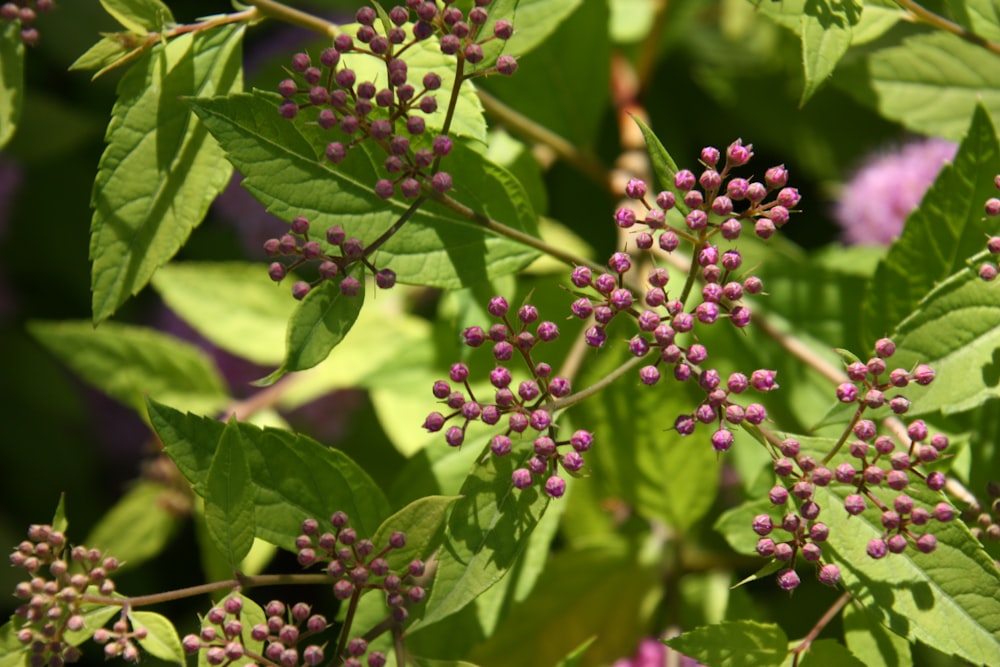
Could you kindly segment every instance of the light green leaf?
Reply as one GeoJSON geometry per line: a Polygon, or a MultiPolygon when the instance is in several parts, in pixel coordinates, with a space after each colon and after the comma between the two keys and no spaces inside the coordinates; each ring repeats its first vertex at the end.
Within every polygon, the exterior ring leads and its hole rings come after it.
{"type": "Polygon", "coordinates": [[[215,544],[234,570],[250,550],[255,534],[255,524],[253,492],[251,485],[251,473],[245,452],[247,445],[241,436],[239,424],[234,415],[226,424],[208,472],[205,488],[205,515],[208,532],[215,544]]]}
{"type": "MultiPolygon", "coordinates": [[[[78,646],[92,639],[95,630],[105,625],[112,618],[121,614],[121,606],[84,604],[81,608],[84,621],[84,627],[76,631],[66,631],[63,636],[67,643],[74,646],[78,646]]],[[[93,595],[97,593],[97,586],[90,586],[86,592],[93,595]]],[[[116,593],[114,597],[122,597],[116,593]]]]}
{"type": "Polygon", "coordinates": [[[957,19],[959,24],[967,28],[973,33],[989,40],[1000,41],[1000,6],[993,0],[948,0],[947,4],[952,13],[957,19]]]}
{"type": "Polygon", "coordinates": [[[164,26],[175,22],[170,9],[159,0],[101,0],[102,7],[124,27],[136,33],[144,34],[148,32],[161,31],[164,26]]]}
{"type": "Polygon", "coordinates": [[[169,542],[181,524],[181,517],[169,510],[163,501],[164,497],[177,492],[159,483],[151,481],[140,481],[133,486],[97,523],[83,543],[117,558],[122,564],[121,569],[134,567],[158,555],[169,542]]]}
{"type": "Polygon", "coordinates": [[[861,21],[863,4],[856,0],[837,1],[833,0],[806,1],[802,0],[784,0],[780,3],[761,3],[761,11],[780,24],[794,31],[801,39],[805,86],[799,103],[802,107],[829,78],[852,42],[853,27],[861,21]]]}
{"type": "Polygon", "coordinates": [[[598,637],[592,636],[586,640],[562,659],[555,667],[579,667],[584,655],[598,637]]]}
{"type": "Polygon", "coordinates": [[[663,642],[672,648],[705,664],[715,667],[778,667],[784,661],[787,650],[788,638],[779,626],[751,621],[730,621],[696,629],[663,642]]]}
{"type": "Polygon", "coordinates": [[[283,361],[287,324],[297,304],[287,289],[275,285],[263,264],[231,262],[227,263],[186,262],[168,264],[157,271],[151,282],[169,307],[210,342],[226,351],[259,364],[278,364],[283,361]],[[218,316],[224,311],[225,317],[218,316]]]}
{"type": "Polygon", "coordinates": [[[3,21],[0,25],[0,150],[4,147],[14,135],[21,113],[24,101],[24,61],[25,47],[20,37],[19,21],[3,21]]]}
{"type": "Polygon", "coordinates": [[[657,5],[656,0],[610,0],[609,4],[611,12],[608,30],[611,38],[615,43],[626,44],[639,42],[649,35],[654,23],[657,13],[657,5]]]}
{"type": "Polygon", "coordinates": [[[937,372],[934,381],[926,387],[915,387],[906,394],[912,402],[910,414],[914,416],[941,412],[948,414],[967,411],[982,405],[991,398],[1000,397],[1000,302],[995,285],[983,282],[974,270],[968,269],[936,287],[912,315],[901,323],[894,336],[898,349],[892,360],[895,365],[909,369],[919,363],[929,364],[937,372]]]}
{"type": "MultiPolygon", "coordinates": [[[[920,553],[911,545],[901,554],[874,560],[865,554],[868,541],[884,536],[879,510],[873,506],[860,515],[851,518],[842,510],[844,498],[855,489],[838,485],[816,488],[816,502],[825,509],[822,520],[830,527],[830,536],[824,547],[824,555],[831,558],[840,568],[844,587],[864,606],[870,622],[878,622],[912,642],[918,640],[938,650],[977,664],[989,664],[995,661],[1000,640],[1000,599],[994,593],[1000,589],[1000,573],[992,559],[960,520],[944,523],[932,522],[931,530],[938,540],[936,550],[929,554],[920,553]]],[[[920,506],[931,507],[944,498],[918,482],[910,484],[906,491],[920,506]]]]}
{"type": "Polygon", "coordinates": [[[426,560],[438,546],[443,535],[444,522],[450,508],[461,497],[457,496],[427,496],[412,502],[385,520],[371,539],[374,544],[380,548],[388,543],[393,532],[402,531],[406,537],[406,544],[403,548],[391,550],[385,557],[393,570],[405,569],[406,565],[415,559],[426,560]]]}
{"type": "Polygon", "coordinates": [[[550,34],[582,4],[584,0],[495,0],[490,7],[490,17],[498,19],[503,18],[511,21],[515,29],[514,35],[506,43],[499,40],[495,40],[484,45],[485,63],[492,64],[500,53],[507,53],[519,58],[532,51],[547,40],[550,34]]]}
{"type": "Polygon", "coordinates": [[[834,78],[838,85],[864,103],[874,107],[887,119],[899,122],[911,131],[958,140],[967,127],[968,119],[976,106],[982,105],[991,117],[1000,117],[1000,57],[957,36],[939,31],[904,38],[899,45],[878,50],[864,60],[842,67],[843,75],[834,78]]]}
{"type": "MultiPolygon", "coordinates": [[[[352,149],[344,161],[334,166],[321,155],[330,136],[306,120],[290,122],[277,115],[275,96],[259,93],[193,101],[191,106],[223,146],[235,166],[247,177],[242,184],[276,216],[288,220],[303,214],[318,231],[337,224],[366,244],[375,240],[401,218],[411,203],[397,196],[383,202],[374,192],[384,158],[368,152],[367,144],[352,149]]],[[[425,203],[379,251],[375,261],[396,271],[399,282],[451,288],[480,283],[522,269],[539,254],[524,245],[485,231],[481,225],[434,203],[425,203]]],[[[531,235],[537,235],[537,219],[522,186],[508,172],[458,141],[442,167],[454,175],[455,190],[449,194],[476,212],[531,235]]]]}
{"type": "Polygon", "coordinates": [[[756,555],[756,546],[758,537],[751,529],[754,517],[761,514],[770,514],[774,511],[774,507],[766,497],[745,502],[721,514],[714,524],[714,529],[722,535],[733,549],[741,554],[750,555],[756,555]]]}
{"type": "Polygon", "coordinates": [[[169,619],[157,613],[142,611],[130,611],[129,616],[134,632],[142,628],[146,630],[146,637],[138,640],[141,647],[155,657],[161,660],[183,666],[185,665],[185,654],[175,627],[169,619]]]}
{"type": "Polygon", "coordinates": [[[208,411],[220,409],[228,397],[221,378],[209,358],[194,345],[151,329],[110,323],[96,331],[89,321],[49,322],[34,321],[27,326],[34,337],[85,381],[115,399],[143,414],[146,396],[154,396],[161,400],[170,400],[189,409],[208,411]]]}
{"type": "MultiPolygon", "coordinates": [[[[252,599],[240,593],[235,592],[230,595],[240,598],[242,607],[239,617],[242,627],[241,639],[247,653],[260,655],[263,651],[264,641],[253,637],[253,626],[266,623],[266,616],[264,610],[252,599]]],[[[207,661],[207,651],[198,651],[197,667],[214,667],[207,661]]],[[[226,620],[236,618],[231,614],[226,614],[226,620]]]]}
{"type": "Polygon", "coordinates": [[[822,639],[813,642],[809,647],[800,663],[804,667],[872,667],[867,663],[863,662],[841,643],[832,639],[822,639]]]}
{"type": "Polygon", "coordinates": [[[15,626],[15,619],[21,620],[15,616],[12,619],[0,626],[0,667],[28,667],[28,646],[20,642],[17,637],[17,629],[15,626]]]}
{"type": "Polygon", "coordinates": [[[946,165],[925,195],[920,207],[910,215],[903,232],[877,270],[861,307],[865,342],[869,345],[882,336],[889,335],[900,322],[916,310],[921,300],[937,284],[953,274],[966,269],[966,259],[982,250],[991,228],[983,216],[982,203],[997,192],[992,180],[1000,170],[1000,150],[995,129],[985,108],[977,106],[966,137],[960,145],[953,165],[946,165]]]}
{"type": "Polygon", "coordinates": [[[109,144],[102,157],[92,195],[94,214],[91,226],[90,256],[92,266],[93,318],[96,324],[104,320],[146,284],[156,269],[172,257],[204,216],[210,203],[228,182],[231,169],[221,150],[205,129],[189,111],[180,96],[234,93],[242,89],[241,46],[243,28],[226,27],[182,35],[152,49],[131,67],[118,86],[118,97],[106,135],[109,144]]]}
{"type": "Polygon", "coordinates": [[[61,493],[59,501],[50,524],[55,531],[66,532],[69,525],[65,509],[65,493],[61,493]]]}
{"type": "Polygon", "coordinates": [[[70,65],[69,70],[97,70],[91,80],[95,80],[110,70],[123,65],[140,54],[146,48],[143,39],[130,32],[107,34],[70,65]]]}
{"type": "Polygon", "coordinates": [[[519,463],[514,454],[502,458],[492,457],[484,464],[475,467],[460,492],[465,498],[454,505],[448,526],[444,545],[438,556],[438,566],[423,622],[428,625],[460,610],[502,578],[513,567],[549,503],[549,498],[535,485],[523,490],[514,489],[510,475],[519,463]]]}
{"type": "Polygon", "coordinates": [[[906,640],[883,627],[878,620],[870,618],[860,605],[848,604],[842,614],[845,643],[852,653],[860,658],[869,667],[912,667],[913,663],[909,644],[906,640]]]}
{"type": "MultiPolygon", "coordinates": [[[[339,450],[328,448],[307,437],[272,428],[261,429],[241,422],[239,428],[251,474],[257,536],[291,551],[304,519],[311,518],[324,521],[337,510],[345,511],[360,535],[371,536],[389,513],[389,506],[383,493],[366,472],[339,450]]],[[[165,449],[200,496],[207,498],[209,470],[225,425],[210,418],[182,413],[151,400],[148,405],[150,421],[163,442],[165,449]]]]}

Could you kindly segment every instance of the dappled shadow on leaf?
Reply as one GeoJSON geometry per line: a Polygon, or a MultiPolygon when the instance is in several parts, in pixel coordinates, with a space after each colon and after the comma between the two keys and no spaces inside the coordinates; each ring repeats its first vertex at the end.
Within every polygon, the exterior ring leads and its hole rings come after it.
{"type": "Polygon", "coordinates": [[[997,387],[1000,383],[1000,348],[993,351],[990,363],[983,366],[982,371],[983,384],[988,387],[997,387]]]}

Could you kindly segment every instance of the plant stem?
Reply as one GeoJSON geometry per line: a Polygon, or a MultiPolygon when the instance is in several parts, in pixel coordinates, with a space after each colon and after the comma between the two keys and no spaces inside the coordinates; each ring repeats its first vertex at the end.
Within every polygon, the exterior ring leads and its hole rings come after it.
{"type": "Polygon", "coordinates": [[[644,357],[634,357],[616,368],[594,384],[578,392],[550,402],[540,407],[546,409],[550,414],[573,405],[601,391],[618,379],[645,361],[644,357]]]}
{"type": "Polygon", "coordinates": [[[580,150],[568,140],[502,102],[483,90],[477,90],[478,95],[487,113],[499,120],[515,134],[551,148],[557,155],[607,191],[612,192],[611,175],[601,163],[591,155],[580,150]]]}
{"type": "Polygon", "coordinates": [[[955,35],[964,40],[981,47],[995,54],[1000,55],[1000,43],[989,40],[973,32],[962,26],[928,10],[912,0],[895,0],[896,4],[911,14],[917,19],[936,28],[955,35]]]}
{"type": "Polygon", "coordinates": [[[274,0],[246,0],[247,4],[254,6],[262,16],[270,18],[294,25],[332,37],[340,33],[340,29],[338,25],[316,16],[293,8],[274,0]]]}
{"type": "Polygon", "coordinates": [[[335,655],[337,659],[341,660],[346,646],[350,628],[360,599],[362,590],[356,586],[352,593],[347,611],[342,626],[335,655]]]}
{"type": "Polygon", "coordinates": [[[446,195],[435,193],[435,200],[450,210],[474,222],[498,235],[517,241],[544,253],[571,266],[586,266],[598,272],[603,272],[605,268],[591,260],[581,257],[513,228],[491,219],[456,200],[446,195]]]}
{"type": "Polygon", "coordinates": [[[80,597],[85,602],[90,603],[133,608],[140,606],[148,606],[229,589],[284,585],[312,585],[329,583],[333,580],[326,574],[276,574],[272,575],[237,576],[237,578],[209,583],[150,595],[131,597],[116,597],[86,594],[80,597]]]}
{"type": "Polygon", "coordinates": [[[793,657],[793,667],[797,666],[800,655],[805,652],[820,633],[829,623],[843,608],[852,598],[851,593],[845,592],[835,601],[798,645],[791,650],[793,657]]]}

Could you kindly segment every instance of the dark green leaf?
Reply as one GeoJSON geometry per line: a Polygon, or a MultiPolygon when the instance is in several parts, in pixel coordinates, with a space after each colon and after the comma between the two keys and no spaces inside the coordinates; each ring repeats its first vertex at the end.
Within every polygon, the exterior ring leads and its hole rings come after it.
{"type": "MultiPolygon", "coordinates": [[[[543,127],[551,128],[575,146],[585,150],[594,148],[598,141],[598,130],[606,112],[610,88],[608,81],[610,76],[611,46],[608,36],[609,11],[606,2],[585,2],[579,4],[548,38],[531,53],[513,78],[495,77],[487,79],[484,85],[500,99],[543,127]]],[[[524,24],[520,22],[515,25],[518,30],[524,24]]],[[[507,51],[519,55],[521,51],[507,51]]]]}
{"type": "Polygon", "coordinates": [[[695,658],[701,663],[715,667],[778,667],[784,661],[787,651],[788,638],[778,625],[760,623],[752,621],[730,621],[714,625],[702,627],[665,641],[667,645],[685,655],[695,658]]]}
{"type": "Polygon", "coordinates": [[[142,34],[149,32],[161,31],[165,25],[174,23],[174,18],[169,8],[159,0],[101,0],[101,3],[107,12],[126,28],[134,32],[142,34]]]}
{"type": "Polygon", "coordinates": [[[164,499],[178,492],[162,484],[151,481],[140,481],[127,492],[101,519],[82,543],[96,548],[122,561],[122,569],[134,567],[158,555],[168,543],[181,524],[181,518],[170,510],[164,499]]]}
{"type": "Polygon", "coordinates": [[[890,334],[899,323],[916,309],[921,300],[937,283],[966,268],[965,259],[983,250],[989,227],[983,217],[982,203],[997,192],[992,180],[1000,170],[1000,152],[995,129],[985,108],[977,107],[966,137],[960,146],[953,165],[945,166],[925,196],[921,205],[909,218],[901,236],[893,245],[874,276],[862,307],[865,341],[869,346],[878,338],[890,334]]]}
{"type": "Polygon", "coordinates": [[[514,489],[510,475],[518,464],[513,454],[502,458],[492,457],[485,463],[476,466],[459,493],[465,497],[454,506],[446,533],[445,542],[438,556],[438,566],[423,622],[428,625],[460,610],[502,578],[514,565],[549,503],[549,498],[535,485],[523,490],[514,489]]]}
{"type": "Polygon", "coordinates": [[[804,667],[873,667],[868,663],[863,662],[842,644],[832,639],[822,639],[813,642],[805,653],[800,663],[804,667]]]}
{"type": "Polygon", "coordinates": [[[222,152],[201,123],[188,110],[180,96],[236,93],[242,88],[241,43],[244,29],[229,26],[211,30],[184,34],[152,49],[133,65],[119,83],[117,100],[106,136],[109,145],[102,156],[92,195],[94,214],[91,226],[90,256],[92,263],[93,319],[98,324],[146,284],[156,269],[170,259],[204,216],[210,203],[228,182],[231,170],[222,152]]]}
{"type": "Polygon", "coordinates": [[[365,283],[359,265],[351,274],[360,279],[361,288],[356,296],[347,296],[342,293],[338,281],[325,281],[308,293],[294,313],[288,325],[286,348],[287,356],[281,367],[257,384],[264,385],[271,384],[286,373],[308,369],[325,360],[333,348],[340,343],[351,329],[359,315],[365,299],[365,283]]]}
{"type": "Polygon", "coordinates": [[[33,336],[85,381],[112,397],[143,414],[146,396],[174,402],[188,409],[210,411],[219,409],[228,398],[222,379],[205,353],[192,344],[151,329],[111,323],[95,331],[90,321],[47,322],[35,321],[28,325],[33,336]]]}
{"type": "Polygon", "coordinates": [[[20,37],[19,21],[3,21],[0,25],[0,150],[4,147],[14,135],[21,113],[24,101],[24,57],[25,47],[20,37]]]}
{"type": "Polygon", "coordinates": [[[245,452],[247,445],[240,434],[240,426],[234,417],[230,417],[221,436],[209,469],[205,487],[205,513],[207,529],[216,546],[235,570],[251,548],[255,534],[255,517],[253,492],[251,484],[251,473],[245,452]]]}
{"type": "MultiPolygon", "coordinates": [[[[258,93],[192,101],[192,107],[222,145],[233,163],[247,178],[242,184],[274,214],[287,220],[302,214],[320,231],[337,224],[367,244],[373,241],[394,224],[411,204],[398,196],[384,202],[373,192],[384,158],[368,153],[365,145],[352,149],[345,160],[336,166],[321,157],[328,138],[318,127],[286,121],[277,114],[275,97],[258,93]]],[[[481,225],[430,202],[424,205],[378,252],[378,264],[395,270],[400,282],[450,288],[480,283],[521,269],[538,256],[535,250],[485,231],[481,225]]],[[[530,235],[536,235],[536,216],[521,185],[508,172],[457,141],[454,151],[447,157],[442,167],[454,175],[456,199],[475,211],[530,235]]]]}
{"type": "Polygon", "coordinates": [[[472,651],[469,658],[480,665],[556,665],[591,637],[598,636],[584,657],[588,664],[607,665],[633,650],[644,619],[643,604],[655,586],[657,577],[654,565],[637,563],[632,547],[622,541],[578,550],[563,551],[553,556],[536,587],[526,599],[513,606],[491,637],[472,651]]]}
{"type": "Polygon", "coordinates": [[[849,604],[842,613],[845,643],[852,653],[860,658],[869,667],[912,667],[913,663],[909,644],[906,640],[883,627],[877,619],[871,618],[863,608],[854,604],[849,604]]]}
{"type": "Polygon", "coordinates": [[[141,647],[159,660],[185,666],[185,654],[178,634],[171,621],[162,615],[153,612],[141,611],[130,611],[129,615],[133,631],[137,631],[141,628],[146,629],[146,637],[137,640],[141,647]]]}
{"type": "MultiPolygon", "coordinates": [[[[289,550],[293,549],[295,538],[301,531],[301,522],[308,517],[325,522],[334,511],[342,510],[348,514],[352,524],[362,536],[372,536],[389,512],[389,506],[382,492],[366,473],[341,451],[328,448],[307,437],[272,428],[261,429],[241,422],[239,428],[251,474],[257,536],[289,550]]],[[[208,494],[207,482],[211,464],[225,425],[210,418],[181,413],[164,405],[149,401],[149,417],[167,452],[192,484],[196,493],[205,498],[208,494]]]]}

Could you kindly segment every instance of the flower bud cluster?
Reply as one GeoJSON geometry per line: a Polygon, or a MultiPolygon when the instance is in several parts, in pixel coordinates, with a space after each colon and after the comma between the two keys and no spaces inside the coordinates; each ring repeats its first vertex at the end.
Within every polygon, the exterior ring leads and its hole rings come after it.
{"type": "Polygon", "coordinates": [[[361,288],[360,281],[350,273],[351,267],[360,262],[374,274],[376,286],[385,289],[393,287],[396,282],[396,273],[390,269],[377,269],[368,258],[369,250],[365,248],[361,240],[353,237],[348,238],[343,228],[338,225],[332,226],[325,231],[325,244],[310,238],[310,223],[305,217],[298,216],[291,221],[289,233],[277,238],[268,239],[263,245],[267,256],[291,259],[287,264],[276,260],[269,265],[268,273],[272,280],[279,282],[295,269],[310,262],[318,264],[318,276],[313,282],[297,281],[292,285],[292,293],[295,298],[301,300],[314,288],[324,281],[337,280],[340,291],[346,296],[356,296],[361,288]]]}
{"type": "Polygon", "coordinates": [[[985,508],[977,502],[972,504],[962,512],[963,519],[969,524],[972,534],[981,541],[1000,541],[1000,482],[992,481],[987,484],[987,494],[990,504],[985,508]]]}
{"type": "Polygon", "coordinates": [[[297,560],[305,568],[318,564],[325,564],[325,571],[333,581],[333,594],[337,600],[346,600],[358,596],[365,590],[378,589],[385,592],[387,604],[395,621],[401,623],[408,618],[408,606],[422,602],[426,595],[425,589],[415,583],[414,579],[423,575],[425,564],[420,560],[413,560],[400,572],[393,571],[385,557],[393,549],[401,549],[407,544],[406,535],[401,532],[393,532],[386,545],[378,548],[368,539],[360,538],[350,525],[348,515],[339,511],[330,516],[329,522],[332,529],[321,532],[319,522],[314,519],[306,519],[302,524],[302,534],[296,538],[297,560]]]}
{"type": "Polygon", "coordinates": [[[782,481],[769,491],[769,500],[776,509],[785,512],[779,519],[764,513],[753,518],[752,528],[759,537],[756,550],[763,558],[772,558],[788,566],[780,570],[777,576],[778,585],[785,590],[792,590],[799,585],[800,579],[794,568],[796,557],[800,555],[805,560],[816,565],[818,580],[827,585],[834,586],[840,581],[840,570],[834,563],[823,563],[822,547],[829,535],[829,527],[819,519],[822,509],[814,498],[816,487],[828,485],[832,479],[832,473],[801,450],[799,441],[787,439],[780,444],[781,456],[774,461],[774,470],[782,481]]]}
{"type": "MultiPolygon", "coordinates": [[[[997,263],[996,257],[1000,252],[1000,236],[994,235],[989,238],[987,242],[987,248],[993,259],[980,265],[978,272],[981,279],[988,282],[995,280],[1000,272],[1000,267],[997,263]]],[[[987,216],[993,218],[1000,216],[1000,198],[992,197],[987,200],[984,205],[984,209],[987,216]]],[[[1000,189],[1000,175],[997,175],[994,180],[997,189],[1000,189]]]]}
{"type": "Polygon", "coordinates": [[[516,469],[512,475],[513,485],[520,489],[527,488],[537,479],[544,479],[544,492],[551,497],[561,497],[565,491],[565,481],[557,474],[560,467],[569,474],[578,474],[584,464],[582,454],[591,448],[592,436],[588,431],[577,431],[569,439],[556,440],[552,413],[545,406],[549,402],[569,395],[573,391],[567,378],[554,376],[550,365],[533,359],[536,345],[554,341],[559,335],[558,325],[550,321],[540,321],[536,306],[525,304],[516,311],[516,319],[509,314],[509,303],[499,295],[490,300],[487,311],[499,321],[486,330],[476,325],[463,331],[463,342],[474,349],[490,343],[496,364],[488,376],[494,391],[491,403],[478,399],[469,381],[470,370],[466,364],[458,363],[451,367],[448,380],[436,381],[432,393],[448,407],[448,413],[434,411],[428,415],[423,425],[430,432],[440,432],[451,419],[462,422],[445,429],[445,439],[451,447],[463,444],[469,424],[477,420],[491,427],[506,419],[506,431],[491,438],[490,449],[498,458],[510,454],[513,447],[512,435],[528,432],[534,435],[533,452],[525,467],[516,469]],[[507,363],[516,355],[524,362],[532,378],[516,383],[507,363]]]}
{"type": "MultiPolygon", "coordinates": [[[[788,438],[781,443],[772,465],[780,483],[772,488],[769,497],[774,506],[785,506],[792,498],[798,505],[797,519],[804,522],[812,543],[825,541],[829,529],[815,522],[822,508],[814,501],[815,488],[838,484],[853,487],[842,503],[849,516],[858,516],[872,505],[881,512],[880,519],[884,532],[868,544],[866,551],[871,558],[878,559],[890,553],[903,553],[911,543],[922,554],[935,551],[937,539],[927,527],[931,521],[948,522],[957,514],[951,505],[943,501],[931,508],[920,505],[905,493],[913,477],[921,479],[929,490],[941,491],[947,481],[941,472],[924,472],[923,467],[943,456],[949,445],[949,439],[943,434],[931,434],[923,421],[918,419],[907,424],[907,442],[900,448],[892,436],[879,434],[874,421],[862,418],[865,411],[885,408],[897,415],[906,414],[910,404],[904,396],[897,395],[887,400],[881,393],[891,387],[904,387],[912,382],[926,386],[934,379],[934,371],[923,364],[910,371],[895,369],[887,374],[885,361],[895,353],[895,343],[886,337],[875,343],[875,355],[867,363],[855,362],[846,366],[850,381],[836,388],[839,400],[860,405],[845,440],[850,455],[832,469],[800,450],[800,442],[788,438]],[[822,540],[817,540],[813,534],[818,524],[822,540]]],[[[808,553],[802,535],[796,534],[784,549],[760,531],[773,520],[763,515],[754,519],[754,530],[763,537],[758,544],[759,555],[784,560],[783,555],[800,553],[808,560],[820,560],[822,547],[811,547],[808,553]]],[[[833,564],[819,569],[820,580],[832,585],[840,577],[833,564]]],[[[779,575],[779,584],[786,589],[796,577],[779,575]]],[[[781,524],[799,526],[786,515],[781,524]]]]}
{"type": "Polygon", "coordinates": [[[217,606],[212,607],[202,619],[200,634],[185,635],[181,643],[188,655],[204,651],[205,661],[210,665],[240,664],[244,661],[265,662],[246,641],[248,637],[255,642],[264,644],[263,657],[272,664],[288,667],[313,667],[324,661],[324,645],[306,642],[330,626],[322,615],[312,613],[309,605],[301,602],[288,607],[281,601],[270,601],[265,609],[266,622],[245,628],[242,597],[234,593],[217,606]]]}
{"type": "MultiPolygon", "coordinates": [[[[79,546],[69,548],[65,534],[49,525],[32,525],[28,531],[28,539],[21,542],[9,556],[11,565],[26,572],[30,578],[15,585],[14,596],[23,602],[16,610],[13,621],[20,644],[30,647],[28,663],[32,667],[56,667],[79,660],[82,652],[68,641],[67,633],[76,633],[86,628],[82,605],[85,592],[108,596],[116,590],[110,575],[120,567],[116,558],[104,556],[99,550],[79,546]]],[[[112,633],[102,628],[95,632],[95,640],[103,638],[107,657],[121,656],[135,662],[140,654],[131,640],[145,630],[129,633],[127,620],[118,620],[112,633]]]]}
{"type": "Polygon", "coordinates": [[[55,8],[55,0],[17,0],[4,2],[0,7],[0,23],[6,22],[17,23],[21,26],[20,39],[26,46],[34,46],[39,42],[40,34],[34,24],[39,13],[48,13],[55,8]]]}
{"type": "Polygon", "coordinates": [[[734,176],[732,170],[747,164],[753,156],[752,145],[744,145],[739,138],[726,149],[724,162],[719,169],[720,151],[713,147],[704,147],[701,152],[702,171],[698,174],[684,168],[674,175],[673,189],[659,192],[651,204],[644,181],[630,180],[625,193],[647,211],[641,219],[628,207],[616,210],[615,221],[620,228],[629,228],[638,223],[647,228],[637,234],[636,243],[642,249],[652,248],[654,233],[660,249],[670,252],[677,248],[680,238],[703,241],[717,234],[730,241],[740,238],[744,222],[754,224],[753,232],[761,238],[768,238],[789,221],[790,215],[801,199],[797,189],[787,186],[788,173],[782,164],[766,170],[763,182],[734,176]],[[685,228],[674,227],[666,223],[667,213],[676,208],[684,215],[685,228]]]}
{"type": "MultiPolygon", "coordinates": [[[[402,55],[417,43],[436,36],[443,53],[456,56],[463,63],[479,64],[484,60],[482,44],[495,39],[507,40],[514,30],[508,20],[494,21],[491,35],[483,35],[488,18],[487,2],[478,1],[467,17],[456,7],[449,5],[441,10],[435,2],[408,0],[405,5],[396,5],[389,10],[387,27],[372,7],[359,8],[354,38],[345,32],[335,37],[333,46],[322,51],[317,63],[306,53],[296,53],[291,60],[290,77],[280,82],[277,89],[283,99],[277,110],[282,117],[292,120],[306,108],[315,109],[315,123],[325,130],[337,129],[343,137],[329,142],[325,148],[325,158],[335,165],[345,160],[350,150],[366,140],[378,146],[386,156],[383,165],[385,175],[374,184],[375,195],[386,200],[398,194],[407,199],[434,192],[444,193],[452,188],[452,175],[437,168],[441,159],[452,151],[452,141],[446,134],[428,138],[427,118],[439,110],[435,93],[444,85],[440,75],[432,71],[424,75],[418,84],[410,79],[409,65],[402,55]],[[351,57],[373,57],[384,66],[384,77],[360,80],[358,73],[348,65],[351,57]]],[[[518,65],[512,56],[500,56],[495,65],[476,74],[495,72],[511,75],[518,65]]]]}

